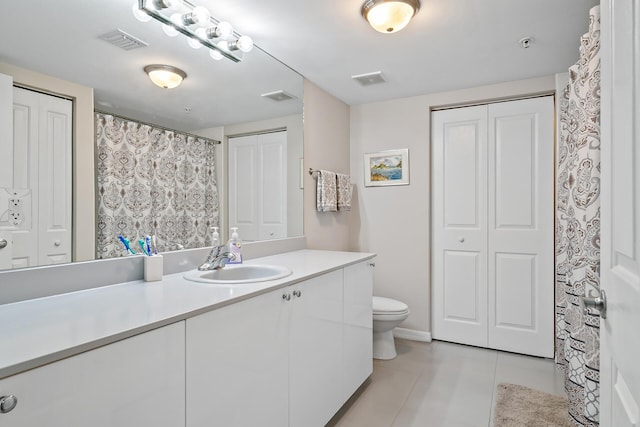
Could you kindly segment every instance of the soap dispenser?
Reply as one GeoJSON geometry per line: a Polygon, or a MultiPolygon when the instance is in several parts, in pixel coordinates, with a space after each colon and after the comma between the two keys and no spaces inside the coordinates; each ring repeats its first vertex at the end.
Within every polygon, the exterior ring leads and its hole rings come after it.
{"type": "Polygon", "coordinates": [[[220,245],[220,240],[219,233],[218,231],[219,227],[211,227],[212,233],[212,239],[211,243],[213,247],[216,247],[220,245]]]}
{"type": "Polygon", "coordinates": [[[229,251],[230,255],[228,264],[238,264],[242,263],[242,243],[239,236],[237,230],[239,229],[236,227],[231,227],[231,236],[228,242],[229,251]]]}

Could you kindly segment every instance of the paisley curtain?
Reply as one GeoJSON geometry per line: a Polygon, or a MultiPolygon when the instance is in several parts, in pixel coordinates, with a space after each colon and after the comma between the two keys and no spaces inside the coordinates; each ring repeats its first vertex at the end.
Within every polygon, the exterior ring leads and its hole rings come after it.
{"type": "Polygon", "coordinates": [[[569,400],[569,416],[576,426],[599,426],[599,316],[595,313],[583,313],[580,303],[581,297],[599,289],[600,265],[600,61],[599,53],[600,25],[599,6],[590,10],[589,32],[581,38],[579,61],[569,69],[569,83],[560,100],[560,133],[557,162],[556,245],[556,363],[565,373],[565,385],[569,400]]]}
{"type": "Polygon", "coordinates": [[[215,174],[215,141],[148,125],[102,113],[96,113],[97,175],[97,258],[108,258],[127,255],[118,238],[120,234],[131,240],[133,249],[138,251],[137,240],[148,235],[156,235],[159,251],[207,246],[210,242],[210,227],[218,225],[219,218],[218,195],[215,174]]]}

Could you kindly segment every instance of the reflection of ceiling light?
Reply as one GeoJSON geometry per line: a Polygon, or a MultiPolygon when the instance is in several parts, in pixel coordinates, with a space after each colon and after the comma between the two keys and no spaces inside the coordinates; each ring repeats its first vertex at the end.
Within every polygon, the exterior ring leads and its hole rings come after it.
{"type": "Polygon", "coordinates": [[[211,57],[215,59],[227,58],[235,62],[241,61],[244,53],[250,52],[254,48],[253,40],[248,36],[235,33],[232,26],[227,22],[216,20],[204,6],[197,6],[186,0],[137,0],[132,9],[137,19],[145,22],[150,18],[154,18],[162,24],[163,31],[169,36],[173,37],[183,34],[189,38],[189,45],[196,49],[204,46],[210,49],[211,57]]]}
{"type": "Polygon", "coordinates": [[[167,65],[155,64],[144,67],[144,71],[146,72],[153,83],[160,87],[167,89],[175,88],[181,84],[182,80],[186,78],[187,76],[185,72],[179,68],[167,65]]]}
{"type": "Polygon", "coordinates": [[[393,33],[402,30],[410,21],[420,8],[420,4],[419,0],[366,0],[361,9],[362,15],[376,31],[384,33],[393,33]]]}

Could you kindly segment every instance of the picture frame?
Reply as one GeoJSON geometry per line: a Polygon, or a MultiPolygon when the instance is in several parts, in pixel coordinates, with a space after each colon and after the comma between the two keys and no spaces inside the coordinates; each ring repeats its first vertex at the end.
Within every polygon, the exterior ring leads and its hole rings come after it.
{"type": "Polygon", "coordinates": [[[390,150],[364,154],[364,161],[365,187],[388,186],[409,185],[409,149],[402,149],[390,150]]]}

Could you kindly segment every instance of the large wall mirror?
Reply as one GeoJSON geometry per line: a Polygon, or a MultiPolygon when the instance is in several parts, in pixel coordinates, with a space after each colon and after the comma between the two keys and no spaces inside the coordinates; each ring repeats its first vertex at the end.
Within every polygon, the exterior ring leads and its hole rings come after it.
{"type": "MultiPolygon", "coordinates": [[[[23,149],[15,134],[37,132],[39,125],[32,123],[21,129],[20,121],[28,122],[21,110],[0,105],[0,125],[12,126],[12,135],[0,132],[0,203],[0,238],[14,242],[16,251],[29,247],[36,254],[18,258],[5,248],[0,250],[0,270],[96,258],[96,237],[101,229],[98,213],[98,194],[102,191],[96,177],[100,166],[97,144],[101,130],[98,120],[125,120],[140,126],[149,125],[180,135],[188,144],[190,140],[220,141],[214,146],[219,222],[222,236],[226,239],[229,226],[243,227],[242,219],[252,216],[241,211],[259,198],[269,198],[269,179],[258,178],[251,182],[237,168],[245,152],[241,148],[252,138],[260,143],[261,136],[284,132],[285,197],[280,207],[287,224],[278,232],[252,232],[245,240],[302,236],[302,190],[301,186],[303,77],[259,48],[261,40],[254,40],[256,47],[237,64],[227,59],[213,60],[206,47],[191,48],[186,36],[167,37],[158,21],[140,22],[131,11],[135,0],[60,0],[53,2],[26,0],[11,3],[3,12],[6,17],[0,30],[0,100],[11,94],[11,104],[23,104],[24,94],[16,93],[22,89],[70,101],[69,120],[49,117],[51,128],[44,131],[54,134],[62,127],[70,126],[72,137],[69,160],[45,147],[23,149]],[[72,222],[68,237],[54,235],[47,244],[55,249],[48,252],[38,246],[38,236],[22,241],[12,238],[28,229],[48,228],[34,223],[37,216],[55,218],[61,221],[68,215],[72,222]],[[180,68],[187,74],[181,85],[174,89],[163,89],[154,85],[143,70],[149,64],[165,64],[180,68]],[[21,150],[42,158],[28,167],[13,164],[13,159],[21,150]],[[265,197],[238,201],[235,193],[245,195],[258,187],[267,188],[265,197]],[[50,185],[67,177],[71,183],[68,196],[51,189],[50,185]],[[30,187],[40,180],[39,201],[32,200],[30,187]],[[262,95],[279,91],[291,95],[282,101],[262,95]],[[138,43],[133,49],[123,49],[118,42],[138,43]],[[69,196],[68,209],[54,204],[65,198],[69,196]],[[68,251],[68,259],[56,255],[68,251]]],[[[208,8],[215,18],[226,20],[225,11],[216,9],[215,0],[193,1],[208,8]]],[[[243,33],[250,35],[250,28],[242,28],[242,22],[232,23],[243,33]]]]}

